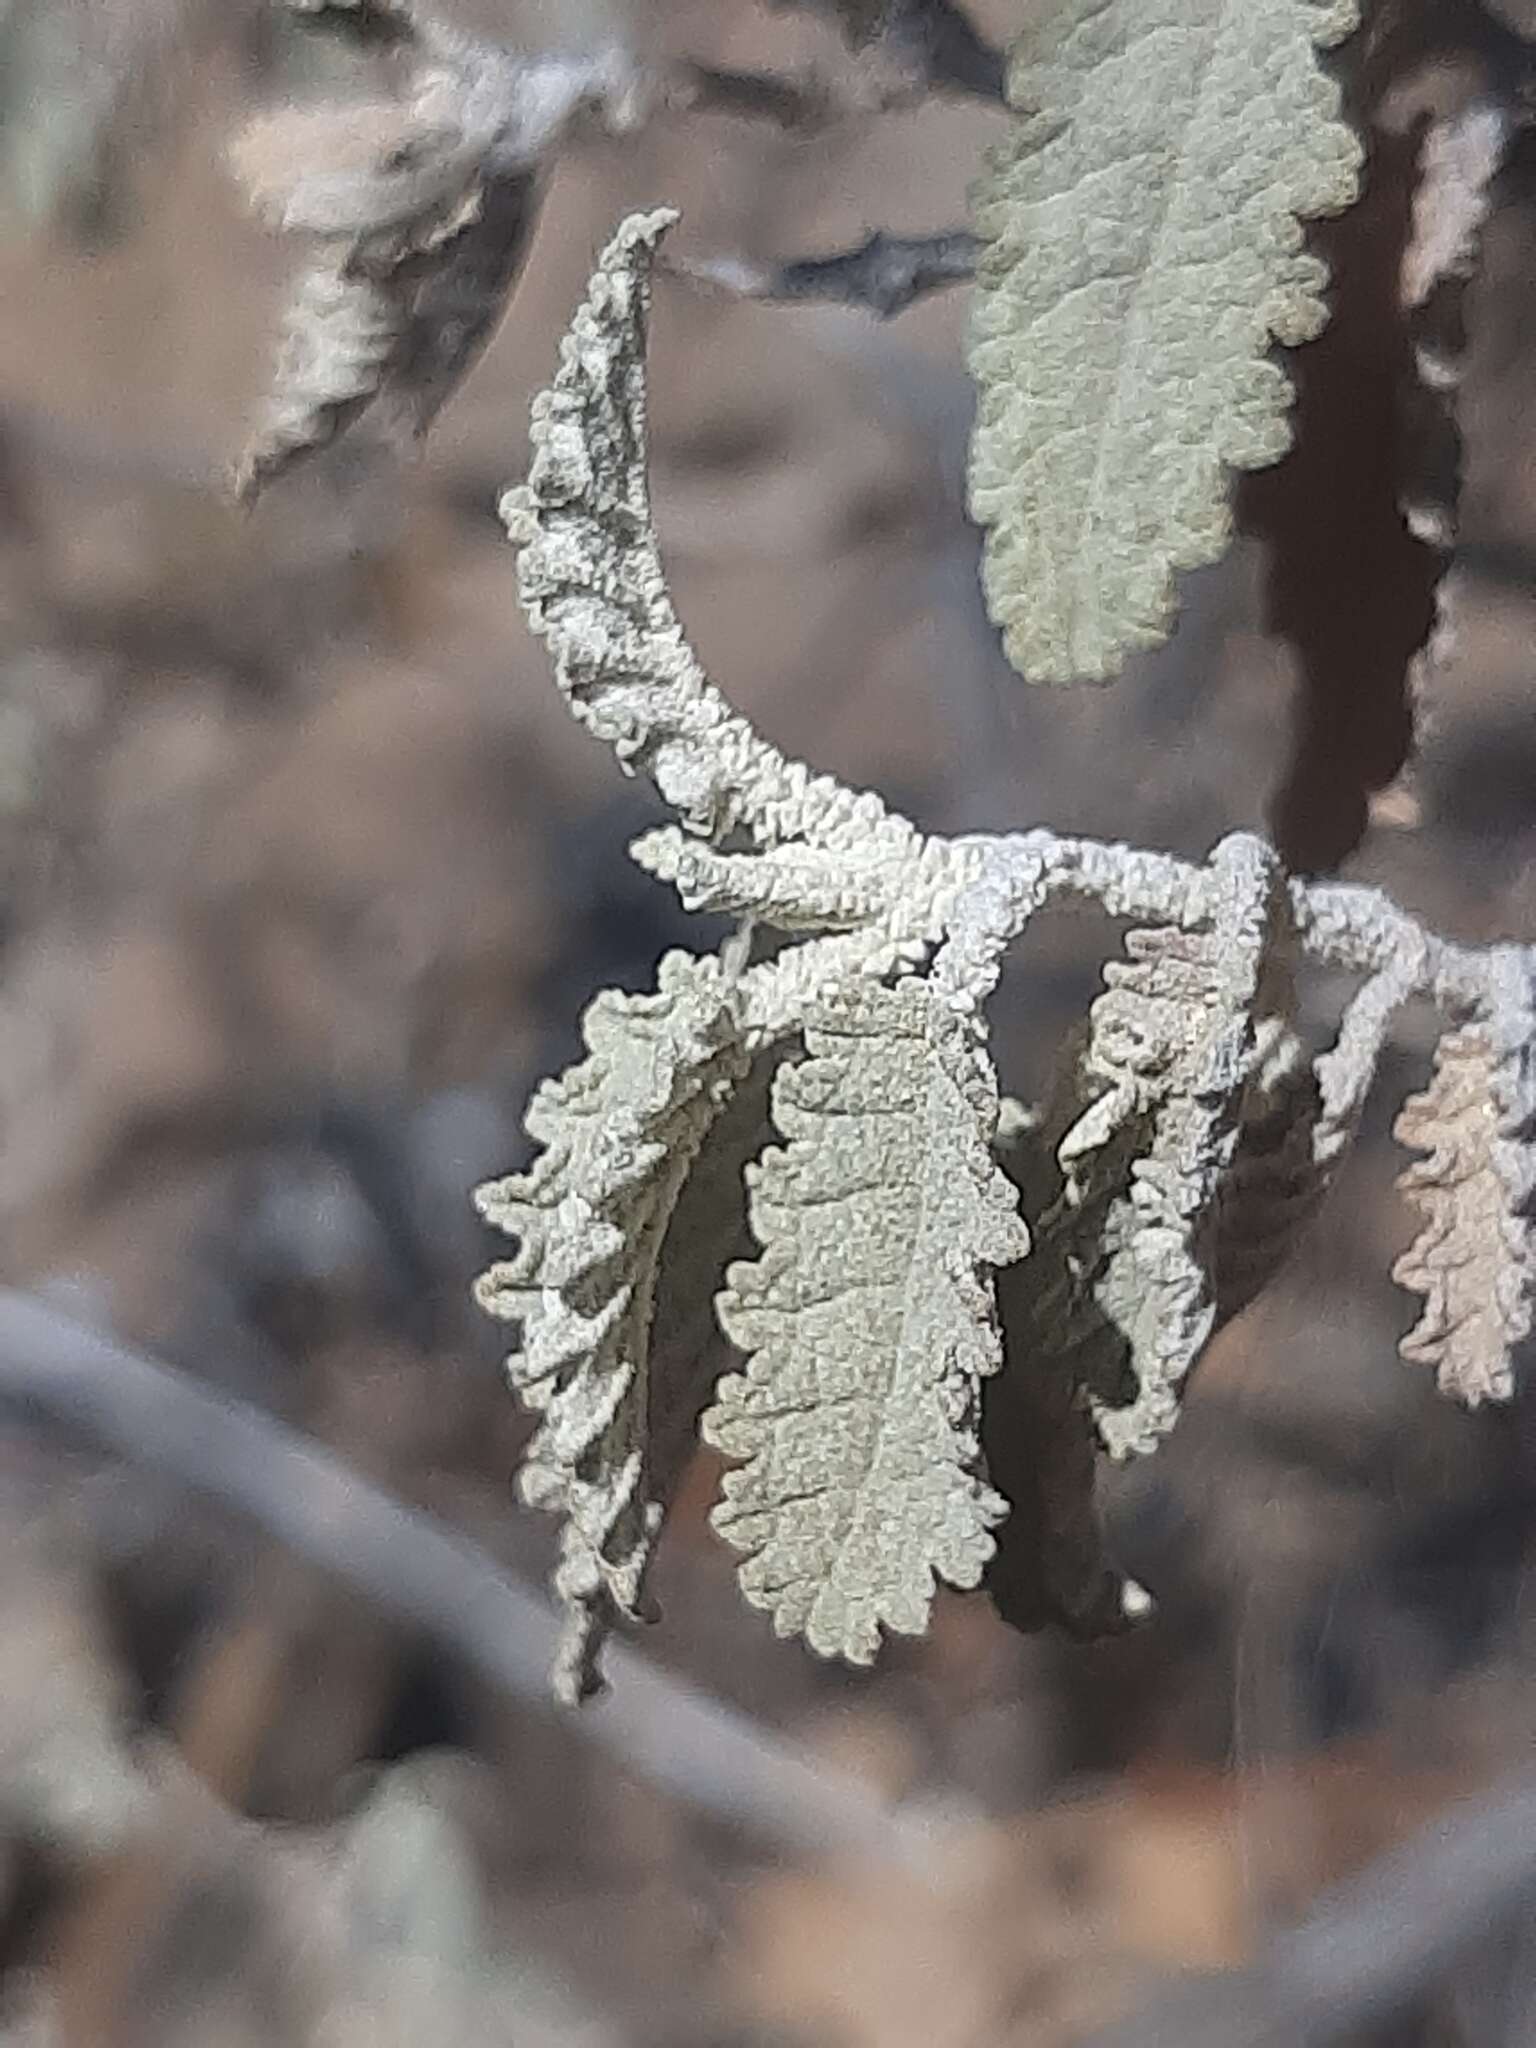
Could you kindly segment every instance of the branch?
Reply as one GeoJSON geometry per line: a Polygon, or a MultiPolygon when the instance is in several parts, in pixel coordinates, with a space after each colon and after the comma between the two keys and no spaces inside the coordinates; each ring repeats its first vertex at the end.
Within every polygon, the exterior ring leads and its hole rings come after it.
{"type": "MultiPolygon", "coordinates": [[[[549,643],[559,685],[577,719],[609,744],[628,772],[646,772],[691,834],[778,859],[810,853],[847,861],[849,873],[878,878],[880,910],[865,923],[873,937],[930,946],[977,919],[1012,939],[1053,896],[1085,897],[1140,924],[1198,928],[1220,904],[1223,883],[1217,868],[1159,853],[1043,832],[946,840],[921,834],[869,792],[857,793],[788,759],[731,708],[697,661],[671,605],[650,513],[646,469],[644,356],[653,254],[676,214],[664,209],[625,220],[601,257],[588,298],[563,345],[555,384],[535,401],[529,481],[503,498],[502,515],[519,550],[519,591],[533,630],[549,643]]],[[[1423,994],[1450,1011],[1493,1011],[1536,966],[1536,948],[1506,945],[1470,949],[1433,936],[1377,890],[1296,880],[1290,884],[1297,939],[1310,961],[1372,976],[1411,963],[1416,971],[1401,1000],[1423,994]]],[[[827,890],[820,886],[814,908],[826,924],[827,890]]],[[[738,880],[737,907],[753,907],[738,880]]]]}
{"type": "MultiPolygon", "coordinates": [[[[426,1512],[392,1498],[324,1449],[260,1410],[212,1390],[20,1291],[0,1290],[0,1405],[45,1412],[131,1459],[246,1515],[271,1536],[320,1565],[402,1624],[420,1630],[511,1697],[547,1708],[547,1673],[559,1628],[553,1612],[474,1544],[426,1512]]],[[[577,1723],[629,1770],[701,1813],[800,1855],[857,1854],[921,1865],[928,1831],[919,1817],[893,1811],[857,1781],[808,1762],[759,1724],[675,1679],[626,1645],[610,1650],[617,1690],[584,1711],[577,1723]]]]}
{"type": "Polygon", "coordinates": [[[967,230],[950,230],[924,236],[905,237],[877,231],[855,248],[824,257],[795,260],[765,271],[727,260],[679,263],[673,266],[679,273],[719,285],[742,296],[776,302],[832,302],[866,309],[881,319],[890,319],[927,294],[972,279],[981,242],[967,230]]]}
{"type": "Polygon", "coordinates": [[[1480,1799],[1463,1802],[1329,1895],[1298,1927],[1276,1938],[1253,1968],[1170,1992],[1147,2012],[1095,2037],[1087,2048],[1280,2048],[1322,2048],[1390,2019],[1436,1985],[1450,1966],[1536,1893],[1536,1776],[1524,1771],[1506,1778],[1480,1799]]]}

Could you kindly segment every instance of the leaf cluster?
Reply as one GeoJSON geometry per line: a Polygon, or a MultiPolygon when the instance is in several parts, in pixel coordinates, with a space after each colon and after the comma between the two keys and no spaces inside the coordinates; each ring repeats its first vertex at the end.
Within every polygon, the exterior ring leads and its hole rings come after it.
{"type": "MultiPolygon", "coordinates": [[[[1522,45],[1470,0],[1031,0],[1005,65],[951,0],[780,0],[828,15],[865,71],[854,101],[879,109],[947,89],[1005,101],[1010,121],[975,191],[970,226],[753,273],[731,261],[691,268],[771,298],[838,297],[886,314],[973,272],[970,511],[985,531],[984,593],[1012,663],[1027,680],[1103,679],[1172,630],[1179,573],[1219,557],[1239,520],[1266,541],[1268,624],[1296,650],[1303,705],[1270,845],[1238,834],[1201,863],[1042,832],[948,840],[781,754],[725,704],[690,649],[666,588],[646,490],[644,349],[652,267],[671,214],[632,216],[603,253],[533,418],[530,476],[502,502],[525,609],[574,716],[655,786],[678,820],[631,848],[641,867],[738,931],[715,956],[669,955],[648,994],[601,994],[584,1019],[585,1055],[532,1100],[533,1166],[479,1190],[481,1212],[516,1244],[478,1283],[483,1307],[519,1331],[508,1372],[534,1419],[520,1488],[562,1522],[555,1586],[568,1618],[554,1683],[571,1700],[597,1688],[605,1633],[648,1614],[646,1573],[696,1434],[729,1461],[714,1516],[749,1600],[820,1653],[868,1663],[886,1632],[920,1632],[937,1582],[987,1587],[1010,1620],[1098,1634],[1139,1620],[1150,1597],[1107,1556],[1093,1505],[1097,1462],[1147,1455],[1177,1423],[1185,1387],[1214,1331],[1270,1282],[1317,1213],[1351,1143],[1397,1011],[1427,1000],[1445,1020],[1428,1086],[1397,1117],[1418,1233],[1393,1270],[1423,1307],[1402,1351],[1468,1404],[1509,1396],[1536,1286],[1536,968],[1529,948],[1451,946],[1374,894],[1306,879],[1346,853],[1409,749],[1413,706],[1448,638],[1440,578],[1455,535],[1463,298],[1528,69],[1522,45]],[[1130,929],[1039,1110],[1000,1099],[984,1017],[1006,948],[1061,896],[1096,902],[1130,929]],[[1300,1030],[1307,980],[1323,970],[1352,980],[1332,1043],[1317,1051],[1300,1030]],[[1455,47],[1474,86],[1418,119],[1413,80],[1455,47]]],[[[584,107],[615,125],[679,102],[813,126],[831,103],[814,85],[704,69],[658,79],[618,45],[541,59],[462,37],[407,0],[286,0],[389,60],[393,92],[263,117],[233,152],[256,206],[311,241],[269,407],[242,467],[249,493],[374,408],[423,431],[491,331],[517,276],[551,154],[584,107]]]]}
{"type": "Polygon", "coordinates": [[[1404,1350],[1468,1403],[1507,1395],[1536,1284],[1532,954],[1518,946],[1472,951],[1440,941],[1372,892],[1298,880],[1253,836],[1227,838],[1205,864],[1041,832],[992,838],[929,838],[881,802],[786,759],[723,702],[686,642],[663,580],[645,477],[645,335],[653,255],[673,216],[633,216],[603,253],[549,389],[535,401],[530,477],[503,502],[524,605],[574,715],[656,785],[681,822],[637,841],[634,857],[693,906],[736,916],[742,931],[716,956],[666,958],[653,995],[600,995],[585,1018],[586,1058],[537,1093],[527,1121],[542,1150],[530,1169],[479,1190],[481,1212],[519,1242],[479,1283],[483,1306],[521,1328],[509,1373],[538,1422],[523,1468],[523,1497],[563,1518],[556,1586],[570,1617],[555,1684],[570,1699],[594,1689],[604,1631],[647,1612],[643,1582],[693,1426],[730,1461],[713,1521],[737,1552],[745,1597],[820,1653],[868,1663],[885,1631],[920,1632],[937,1582],[989,1586],[1012,1618],[1093,1633],[1139,1619],[1149,1597],[1105,1556],[1093,1508],[1095,1462],[1147,1454],[1176,1424],[1185,1382],[1214,1330],[1273,1277],[1316,1212],[1354,1133],[1394,1016],[1410,999],[1430,1000],[1450,1019],[1428,1089],[1403,1108],[1397,1135],[1418,1154],[1402,1183],[1423,1221],[1396,1274],[1424,1303],[1404,1350]],[[984,1023],[1004,951],[1048,901],[1068,895],[1093,900],[1131,926],[1042,1114],[1001,1102],[984,1023]],[[1298,1030],[1298,985],[1315,969],[1347,970],[1356,984],[1331,1045],[1314,1057],[1298,1030]],[[713,1294],[723,1347],[714,1352],[677,1306],[713,1294]]]}

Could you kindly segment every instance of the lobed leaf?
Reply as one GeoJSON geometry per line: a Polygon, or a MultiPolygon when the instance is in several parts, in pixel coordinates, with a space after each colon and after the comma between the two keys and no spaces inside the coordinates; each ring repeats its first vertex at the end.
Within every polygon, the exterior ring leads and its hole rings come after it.
{"type": "MultiPolygon", "coordinates": [[[[597,1659],[606,1630],[618,1617],[637,1618],[644,1574],[667,1504],[651,1455],[650,1334],[663,1242],[695,1157],[750,1062],[719,961],[676,953],[663,958],[655,995],[600,994],[583,1019],[589,1057],[539,1088],[527,1113],[527,1130],[545,1148],[528,1171],[479,1188],[475,1200],[485,1218],[521,1241],[516,1256],[491,1267],[477,1283],[477,1299],[489,1314],[521,1323],[521,1347],[507,1361],[512,1385],[540,1421],[524,1455],[519,1487],[525,1501],[564,1517],[555,1587],[569,1618],[554,1678],[557,1694],[572,1701],[598,1688],[597,1659]]],[[[669,1436],[667,1484],[682,1470],[669,1436]]]]}
{"type": "Polygon", "coordinates": [[[718,1307],[724,1331],[749,1357],[743,1372],[724,1378],[702,1426],[707,1440],[743,1465],[726,1475],[714,1525],[744,1557],[739,1576],[747,1599],[771,1612],[778,1634],[801,1634],[817,1653],[869,1663],[885,1629],[917,1634],[925,1627],[937,1576],[963,1587],[978,1583],[1006,1504],[978,1478],[978,1387],[1000,1362],[989,1268],[1024,1257],[1029,1238],[988,1144],[997,1119],[996,1081],[969,1024],[918,981],[885,988],[871,982],[818,1004],[805,1025],[806,1058],[779,1071],[773,1091],[773,1120],[789,1143],[768,1151],[748,1176],[750,1216],[762,1255],[731,1267],[718,1307]]]}
{"type": "Polygon", "coordinates": [[[1398,1185],[1424,1218],[1418,1235],[1393,1268],[1393,1278],[1424,1298],[1423,1313],[1400,1347],[1406,1359],[1435,1367],[1439,1388],[1474,1407],[1486,1400],[1508,1400],[1515,1385],[1510,1351],[1530,1334],[1536,1281],[1536,1227],[1531,1214],[1536,1187],[1536,1009],[1528,976],[1520,974],[1508,1005],[1441,1037],[1428,1087],[1405,1103],[1393,1129],[1400,1141],[1424,1155],[1405,1170],[1398,1185]]]}
{"type": "Polygon", "coordinates": [[[566,338],[554,384],[535,399],[528,483],[504,494],[500,511],[519,554],[519,593],[531,626],[549,645],[559,685],[576,719],[612,747],[624,772],[646,771],[690,832],[719,842],[739,834],[760,850],[799,841],[876,873],[914,858],[923,843],[912,825],[869,792],[858,793],[783,756],[730,709],[705,674],[681,627],[665,582],[648,490],[645,351],[654,253],[677,214],[662,209],[627,217],[606,246],[566,338]]]}
{"type": "Polygon", "coordinates": [[[982,239],[968,359],[980,392],[968,480],[972,515],[988,530],[983,582],[1012,664],[1031,682],[1109,677],[1132,650],[1161,642],[1171,626],[1174,573],[1216,559],[1230,538],[1226,470],[1273,463],[1289,444],[1287,377],[1268,352],[1272,339],[1293,345],[1317,335],[1326,320],[1324,265],[1303,248],[1299,221],[1343,209],[1354,198],[1361,152],[1316,53],[1354,26],[1353,0],[1040,0],[1011,56],[1008,93],[1019,117],[975,192],[974,223],[982,239]]]}

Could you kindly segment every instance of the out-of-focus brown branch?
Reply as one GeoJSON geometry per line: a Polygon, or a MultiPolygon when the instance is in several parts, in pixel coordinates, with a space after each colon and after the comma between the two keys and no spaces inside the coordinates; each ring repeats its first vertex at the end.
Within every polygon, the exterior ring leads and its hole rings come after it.
{"type": "Polygon", "coordinates": [[[930,91],[950,91],[1002,102],[1007,62],[1004,53],[980,35],[963,9],[950,0],[775,0],[780,8],[798,8],[832,18],[852,47],[867,54],[876,65],[905,81],[910,96],[930,91]]]}
{"type": "MultiPolygon", "coordinates": [[[[476,1546],[430,1515],[390,1497],[331,1454],[271,1417],[128,1348],[36,1297],[0,1289],[0,1404],[43,1412],[123,1454],[248,1516],[269,1534],[345,1581],[381,1610],[434,1639],[510,1695],[547,1704],[547,1673],[559,1628],[552,1611],[476,1546]]],[[[894,1811],[857,1781],[810,1763],[746,1716],[680,1682],[625,1645],[609,1650],[614,1692],[583,1711],[574,1724],[673,1798],[796,1853],[867,1855],[921,1864],[929,1834],[922,1819],[894,1811]]]]}
{"type": "Polygon", "coordinates": [[[1328,1895],[1297,1928],[1277,1937],[1255,1967],[1172,1991],[1147,2011],[1095,2037],[1087,2048],[1323,2048],[1391,2019],[1431,1989],[1469,1948],[1498,1931],[1511,1910],[1536,1894],[1536,1774],[1524,1770],[1502,1781],[1483,1797],[1458,1804],[1407,1842],[1328,1895]]]}
{"type": "MultiPolygon", "coordinates": [[[[161,1830],[125,1847],[115,1859],[91,1873],[80,1902],[55,1935],[52,1958],[57,2024],[64,2044],[110,2043],[122,2014],[132,2009],[140,1971],[187,1872],[161,1830]]],[[[213,1795],[207,1804],[238,1808],[245,1793],[249,1771],[264,1732],[280,1710],[293,1645],[276,1612],[269,1608],[214,1644],[196,1666],[175,1717],[176,1743],[192,1774],[213,1795]]]]}

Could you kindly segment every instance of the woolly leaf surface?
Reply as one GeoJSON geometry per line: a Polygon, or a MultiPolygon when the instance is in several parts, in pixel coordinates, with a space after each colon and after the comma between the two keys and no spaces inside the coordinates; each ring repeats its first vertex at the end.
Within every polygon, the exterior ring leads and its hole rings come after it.
{"type": "MultiPolygon", "coordinates": [[[[910,861],[922,843],[914,828],[870,793],[857,793],[780,755],[726,704],[704,673],[683,632],[665,582],[648,490],[645,357],[652,273],[657,245],[677,216],[664,209],[626,218],[604,250],[562,347],[556,379],[533,403],[529,480],[504,495],[500,511],[519,554],[519,591],[530,625],[549,645],[558,684],[578,721],[611,746],[625,772],[645,771],[691,832],[719,841],[738,835],[760,849],[798,840],[843,855],[850,877],[910,861]]],[[[678,869],[661,835],[649,835],[650,855],[678,869]]],[[[731,878],[717,863],[699,898],[731,878]]]]}
{"type": "Polygon", "coordinates": [[[1032,682],[1112,676],[1131,650],[1161,642],[1171,625],[1174,573],[1216,559],[1230,538],[1226,471],[1273,463],[1288,447],[1288,381],[1268,348],[1310,339],[1325,321],[1324,266],[1303,248],[1300,220],[1344,208],[1355,195],[1360,152],[1317,51],[1353,26],[1350,0],[1039,0],[1012,55],[1008,92],[1019,118],[993,158],[975,196],[975,225],[985,242],[975,293],[969,362],[980,392],[968,483],[973,516],[988,530],[983,581],[1012,664],[1032,682]]]}
{"type": "MultiPolygon", "coordinates": [[[[661,1254],[670,1218],[700,1147],[749,1063],[717,961],[673,953],[663,960],[656,994],[600,994],[583,1020],[589,1057],[539,1088],[527,1113],[528,1130],[545,1148],[527,1171],[480,1188],[476,1202],[487,1219],[520,1240],[517,1254],[481,1276],[477,1296],[488,1313],[521,1323],[521,1346],[507,1361],[512,1384],[540,1423],[526,1449],[519,1486],[525,1500],[564,1517],[555,1586],[569,1617],[554,1681],[561,1696],[574,1699],[597,1688],[596,1659],[609,1624],[639,1614],[642,1579],[666,1506],[651,1471],[649,1338],[661,1254]]],[[[669,1449],[669,1480],[682,1467],[669,1449]]]]}
{"type": "Polygon", "coordinates": [[[744,1371],[723,1379],[703,1426],[708,1440],[742,1464],[726,1476],[714,1525],[745,1556],[739,1574],[747,1599],[769,1611],[780,1635],[801,1634],[817,1653],[869,1663],[885,1629],[919,1634],[926,1624],[936,1577],[967,1588],[979,1582],[1005,1504],[978,1478],[978,1385],[1000,1362],[990,1269],[1023,1256],[1029,1243],[1010,1187],[988,1148],[997,1115],[996,1081],[968,1022],[916,981],[887,989],[868,983],[820,1005],[805,1029],[806,1058],[779,1071],[773,1094],[773,1121],[787,1139],[749,1172],[750,1214],[761,1257],[732,1266],[718,1306],[724,1331],[749,1357],[744,1371]]]}

